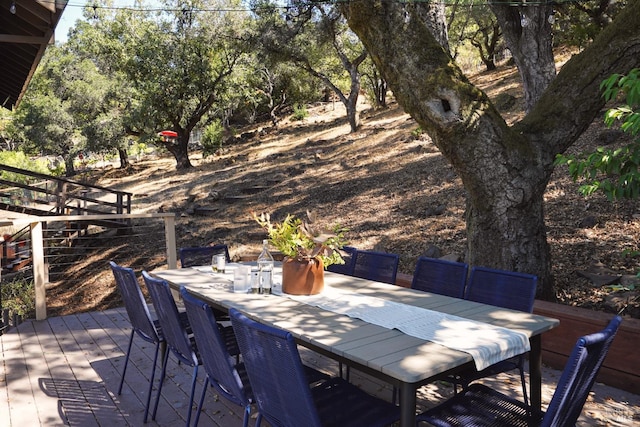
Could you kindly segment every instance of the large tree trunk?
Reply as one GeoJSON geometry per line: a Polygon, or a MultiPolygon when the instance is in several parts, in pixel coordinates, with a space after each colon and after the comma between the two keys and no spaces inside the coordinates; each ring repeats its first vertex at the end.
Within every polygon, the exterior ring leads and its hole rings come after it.
{"type": "Polygon", "coordinates": [[[359,67],[366,57],[368,53],[364,52],[352,62],[346,61],[343,57],[343,64],[349,73],[351,82],[350,92],[345,101],[345,106],[349,123],[350,125],[351,132],[356,132],[360,125],[360,116],[357,110],[357,103],[361,87],[360,74],[358,70],[359,67]]]}
{"type": "Polygon", "coordinates": [[[350,83],[349,93],[347,96],[325,75],[314,70],[309,66],[305,68],[309,73],[321,79],[336,95],[345,107],[348,121],[350,125],[351,132],[356,132],[360,125],[360,117],[357,108],[357,103],[359,96],[361,86],[360,75],[358,69],[360,65],[367,57],[367,52],[363,51],[359,56],[352,61],[342,52],[336,48],[338,54],[344,67],[348,72],[350,76],[350,83]]]}
{"type": "Polygon", "coordinates": [[[65,170],[66,168],[65,175],[68,177],[72,177],[76,175],[76,171],[74,165],[74,161],[77,153],[73,153],[72,155],[71,153],[64,156],[65,164],[65,170]]]}
{"type": "Polygon", "coordinates": [[[470,83],[432,34],[421,18],[398,3],[373,0],[361,0],[340,3],[350,26],[359,36],[402,106],[431,137],[438,148],[451,163],[461,178],[467,192],[467,222],[468,260],[471,265],[481,265],[536,274],[539,278],[539,296],[549,298],[553,296],[549,249],[544,226],[543,194],[552,171],[555,156],[571,145],[591,122],[603,105],[598,86],[601,81],[613,72],[623,73],[640,64],[640,26],[635,22],[640,13],[640,0],[632,0],[612,25],[606,28],[590,47],[567,63],[561,72],[523,120],[512,127],[508,126],[485,94],[470,83]]]}
{"type": "Polygon", "coordinates": [[[502,30],[503,36],[521,76],[522,80],[525,99],[525,111],[530,111],[556,75],[552,46],[552,33],[549,18],[553,11],[551,4],[533,6],[526,4],[520,7],[515,7],[511,1],[505,3],[497,2],[490,3],[490,7],[494,13],[502,30]]]}
{"type": "Polygon", "coordinates": [[[165,143],[169,153],[170,151],[176,160],[176,169],[179,170],[187,169],[193,167],[188,156],[188,147],[189,133],[187,132],[185,137],[183,137],[181,132],[178,132],[179,136],[176,142],[169,142],[165,143]]]}
{"type": "Polygon", "coordinates": [[[118,148],[118,150],[120,161],[120,168],[122,169],[126,169],[130,164],[128,159],[128,155],[126,149],[122,148],[118,148]]]}

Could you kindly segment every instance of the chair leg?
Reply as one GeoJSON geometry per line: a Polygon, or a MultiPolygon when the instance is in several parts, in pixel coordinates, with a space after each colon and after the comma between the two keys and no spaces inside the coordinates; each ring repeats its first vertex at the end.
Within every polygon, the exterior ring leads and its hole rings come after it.
{"type": "Polygon", "coordinates": [[[130,353],[132,346],[133,339],[135,334],[135,330],[132,328],[127,351],[125,359],[125,362],[121,377],[121,378],[118,390],[118,396],[119,394],[120,396],[123,385],[126,371],[128,364],[130,353]]]}
{"type": "Polygon", "coordinates": [[[150,403],[153,386],[159,351],[160,347],[160,343],[156,343],[156,347],[155,349],[151,375],[150,377],[148,390],[145,408],[144,418],[143,422],[146,423],[148,418],[148,414],[150,406],[150,403]]]}
{"type": "Polygon", "coordinates": [[[243,427],[248,427],[248,423],[250,418],[251,406],[252,405],[246,405],[244,409],[243,427]]]}
{"type": "Polygon", "coordinates": [[[204,386],[198,405],[193,427],[197,427],[199,420],[200,415],[204,402],[207,391],[210,383],[209,381],[209,377],[210,376],[206,375],[204,386]]]}
{"type": "Polygon", "coordinates": [[[168,347],[166,347],[163,357],[163,361],[160,380],[159,379],[159,384],[157,393],[154,405],[154,409],[152,413],[152,420],[155,420],[159,401],[161,394],[161,392],[166,373],[166,368],[168,360],[168,347]]]}
{"type": "Polygon", "coordinates": [[[186,427],[190,427],[190,423],[194,398],[196,384],[197,382],[198,367],[197,363],[194,367],[193,372],[191,387],[190,397],[188,406],[187,410],[186,427]]]}

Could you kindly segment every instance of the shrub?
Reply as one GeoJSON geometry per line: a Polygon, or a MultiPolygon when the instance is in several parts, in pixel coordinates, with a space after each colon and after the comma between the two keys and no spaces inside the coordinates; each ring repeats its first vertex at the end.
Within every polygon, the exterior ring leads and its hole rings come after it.
{"type": "Polygon", "coordinates": [[[294,111],[292,117],[291,115],[291,120],[296,121],[298,121],[303,120],[309,116],[309,114],[305,106],[302,106],[297,103],[293,105],[293,109],[294,111]]]}
{"type": "Polygon", "coordinates": [[[23,278],[3,283],[1,287],[2,297],[2,309],[9,309],[10,313],[19,315],[25,318],[35,317],[35,299],[34,282],[23,278]]]}
{"type": "MultiPolygon", "coordinates": [[[[21,151],[0,151],[0,163],[9,166],[43,174],[50,174],[50,171],[47,166],[46,161],[42,160],[33,160],[28,157],[21,151]]],[[[0,178],[25,184],[29,183],[29,177],[19,174],[4,171],[0,172],[0,178]]]]}
{"type": "Polygon", "coordinates": [[[222,147],[224,136],[224,128],[220,120],[217,120],[207,126],[204,130],[202,134],[201,140],[201,144],[203,148],[203,158],[213,154],[222,147]]]}

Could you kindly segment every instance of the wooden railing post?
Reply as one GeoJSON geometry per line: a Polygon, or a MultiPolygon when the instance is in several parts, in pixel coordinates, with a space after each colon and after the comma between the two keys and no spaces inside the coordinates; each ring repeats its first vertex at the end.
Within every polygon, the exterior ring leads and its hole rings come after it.
{"type": "Polygon", "coordinates": [[[35,294],[36,316],[36,320],[43,320],[47,318],[46,309],[46,290],[45,286],[48,280],[47,267],[44,256],[43,224],[39,221],[30,223],[31,239],[31,246],[33,265],[33,271],[35,294]]]}
{"type": "Polygon", "coordinates": [[[171,216],[165,216],[164,219],[165,233],[165,237],[167,256],[167,264],[169,269],[176,269],[177,267],[176,239],[175,232],[175,218],[172,214],[171,216]]]}
{"type": "Polygon", "coordinates": [[[60,215],[64,214],[64,195],[65,185],[63,181],[58,181],[57,189],[55,199],[56,197],[56,213],[60,215]]]}

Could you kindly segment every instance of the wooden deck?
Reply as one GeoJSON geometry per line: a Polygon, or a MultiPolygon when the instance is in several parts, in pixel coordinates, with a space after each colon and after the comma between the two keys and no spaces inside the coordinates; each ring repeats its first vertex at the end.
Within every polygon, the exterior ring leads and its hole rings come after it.
{"type": "MultiPolygon", "coordinates": [[[[37,426],[141,426],[154,347],[139,339],[135,340],[122,394],[116,394],[131,328],[123,308],[111,310],[50,318],[45,321],[28,321],[0,336],[0,343],[3,359],[0,369],[0,426],[26,427],[37,426]]],[[[640,422],[640,397],[598,384],[580,419],[579,426],[632,426],[640,422]]],[[[150,420],[149,425],[174,426],[184,425],[188,398],[191,370],[170,360],[156,422],[150,420]]],[[[199,426],[242,426],[242,409],[217,396],[210,388],[199,426]]],[[[430,385],[421,389],[419,406],[426,407],[451,394],[451,389],[442,385],[430,385]]],[[[373,394],[387,398],[391,396],[390,387],[352,371],[352,381],[373,394]]],[[[306,362],[329,373],[337,373],[337,363],[302,349],[301,353],[306,362]]],[[[503,376],[492,382],[492,386],[518,395],[519,381],[509,376],[503,376]]],[[[545,370],[543,400],[547,404],[559,375],[557,371],[545,370]]],[[[196,390],[198,398],[202,388],[204,375],[201,368],[199,375],[200,383],[196,390]]]]}

